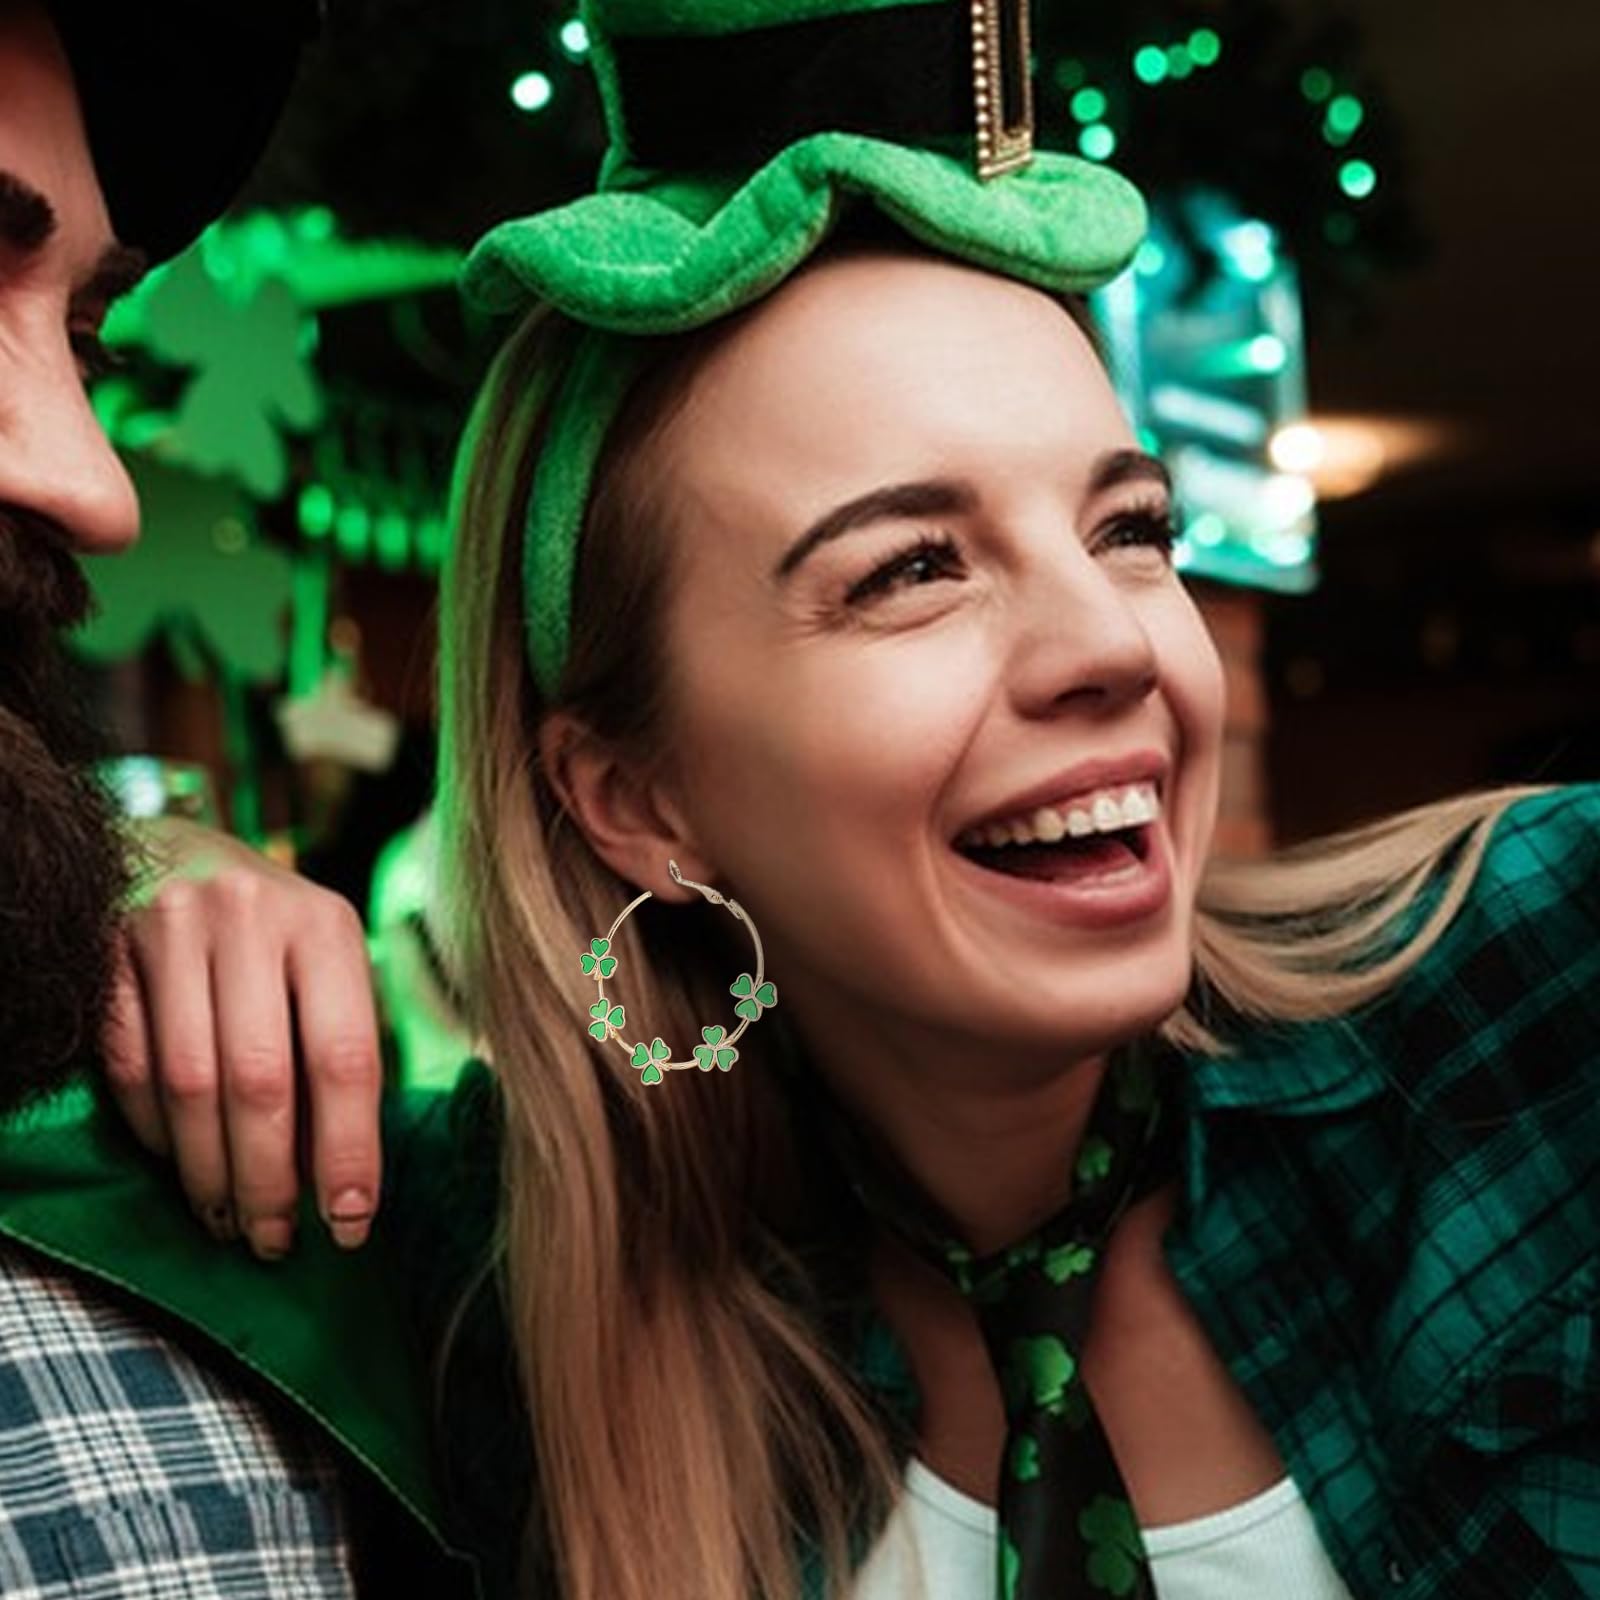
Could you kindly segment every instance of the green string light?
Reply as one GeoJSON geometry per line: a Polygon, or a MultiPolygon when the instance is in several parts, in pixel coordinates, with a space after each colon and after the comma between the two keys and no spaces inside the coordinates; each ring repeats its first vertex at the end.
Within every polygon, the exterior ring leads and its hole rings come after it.
{"type": "Polygon", "coordinates": [[[1359,129],[1365,119],[1365,106],[1356,96],[1344,94],[1335,98],[1328,107],[1326,118],[1329,127],[1340,133],[1352,134],[1359,129]]]}
{"type": "Polygon", "coordinates": [[[1176,43],[1167,52],[1169,73],[1172,78],[1180,80],[1188,78],[1195,69],[1195,59],[1190,53],[1186,45],[1176,43]]]}
{"type": "Polygon", "coordinates": [[[331,532],[334,525],[335,509],[332,493],[327,486],[320,483],[307,484],[301,492],[298,503],[298,522],[303,533],[310,539],[323,539],[331,532]]]}
{"type": "Polygon", "coordinates": [[[1222,43],[1220,36],[1213,30],[1206,28],[1201,28],[1192,33],[1188,41],[1188,52],[1198,66],[1207,67],[1215,65],[1221,55],[1222,43]]]}
{"type": "Polygon", "coordinates": [[[1054,69],[1054,78],[1058,88],[1063,92],[1070,94],[1086,83],[1088,74],[1084,64],[1076,58],[1066,58],[1057,63],[1054,69]]]}
{"type": "Polygon", "coordinates": [[[1364,160],[1352,160],[1343,164],[1339,172],[1339,184],[1344,193],[1354,199],[1364,199],[1371,195],[1377,187],[1378,175],[1372,164],[1364,160]]]}
{"type": "Polygon", "coordinates": [[[362,561],[367,554],[371,527],[371,519],[365,506],[352,502],[339,510],[334,527],[337,545],[341,554],[351,561],[362,561]]]}
{"type": "Polygon", "coordinates": [[[510,91],[511,99],[518,109],[530,113],[537,112],[549,104],[553,96],[553,84],[545,73],[535,70],[522,73],[512,83],[510,91]]]}
{"type": "Polygon", "coordinates": [[[1334,81],[1330,72],[1321,67],[1310,67],[1302,75],[1300,85],[1303,96],[1315,105],[1328,101],[1334,90],[1334,81]]]}
{"type": "Polygon", "coordinates": [[[1158,45],[1148,45],[1141,48],[1134,57],[1133,69],[1139,80],[1151,86],[1166,80],[1169,71],[1166,51],[1158,45]]]}
{"type": "Polygon", "coordinates": [[[1109,159],[1117,147],[1117,140],[1113,130],[1103,123],[1095,123],[1083,130],[1079,138],[1079,146],[1082,153],[1091,160],[1102,161],[1109,159]]]}
{"type": "Polygon", "coordinates": [[[590,48],[590,41],[587,27],[581,18],[574,17],[563,24],[559,34],[560,43],[563,50],[574,59],[580,59],[587,55],[590,48]]]}
{"type": "Polygon", "coordinates": [[[377,562],[382,569],[392,571],[402,569],[406,564],[410,553],[411,535],[410,524],[402,512],[392,509],[382,512],[377,520],[374,531],[377,562]]]}
{"type": "Polygon", "coordinates": [[[1084,87],[1075,93],[1071,102],[1071,112],[1078,121],[1088,124],[1097,123],[1105,116],[1108,106],[1107,97],[1100,89],[1092,87],[1084,87]]]}

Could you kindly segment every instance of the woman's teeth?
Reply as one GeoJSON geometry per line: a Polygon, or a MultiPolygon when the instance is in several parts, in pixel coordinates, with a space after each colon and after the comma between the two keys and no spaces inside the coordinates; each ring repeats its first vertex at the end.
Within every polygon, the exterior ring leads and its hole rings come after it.
{"type": "Polygon", "coordinates": [[[1080,838],[1095,834],[1111,833],[1153,822],[1160,814],[1160,801],[1154,784],[1137,784],[1125,788],[1100,790],[1075,798],[1071,805],[1049,806],[962,833],[956,840],[957,847],[996,847],[1010,844],[1055,843],[1066,837],[1080,838]]]}

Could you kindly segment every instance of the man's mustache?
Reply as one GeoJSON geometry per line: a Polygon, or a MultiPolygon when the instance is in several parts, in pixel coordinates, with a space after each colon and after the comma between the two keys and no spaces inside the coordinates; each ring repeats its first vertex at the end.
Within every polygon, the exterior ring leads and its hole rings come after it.
{"type": "Polygon", "coordinates": [[[87,620],[95,609],[91,587],[62,536],[42,519],[14,508],[0,506],[0,647],[5,643],[4,635],[20,622],[55,630],[75,628],[87,620]]]}

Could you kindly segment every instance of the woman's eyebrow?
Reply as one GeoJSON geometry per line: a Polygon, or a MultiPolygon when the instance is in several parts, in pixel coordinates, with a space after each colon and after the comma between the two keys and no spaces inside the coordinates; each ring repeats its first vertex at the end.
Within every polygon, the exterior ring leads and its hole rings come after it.
{"type": "Polygon", "coordinates": [[[857,529],[885,520],[971,513],[977,504],[977,493],[964,481],[939,479],[910,482],[878,488],[842,504],[821,516],[784,554],[773,568],[772,579],[782,583],[817,547],[857,529]]]}
{"type": "Polygon", "coordinates": [[[1100,456],[1092,469],[1089,482],[1089,495],[1097,495],[1130,482],[1141,481],[1155,482],[1172,495],[1173,486],[1169,468],[1157,457],[1140,450],[1119,450],[1100,456]]]}

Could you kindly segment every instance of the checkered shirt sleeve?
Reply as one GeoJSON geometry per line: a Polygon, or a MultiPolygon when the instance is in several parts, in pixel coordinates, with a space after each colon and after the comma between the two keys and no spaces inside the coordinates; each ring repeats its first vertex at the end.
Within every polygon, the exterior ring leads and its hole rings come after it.
{"type": "Polygon", "coordinates": [[[92,1286],[12,1245],[0,1245],[0,1593],[14,1600],[331,1600],[355,1595],[345,1517],[333,1465],[319,1446],[241,1389],[92,1286]]]}

